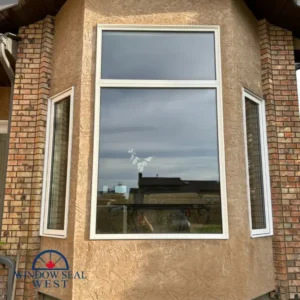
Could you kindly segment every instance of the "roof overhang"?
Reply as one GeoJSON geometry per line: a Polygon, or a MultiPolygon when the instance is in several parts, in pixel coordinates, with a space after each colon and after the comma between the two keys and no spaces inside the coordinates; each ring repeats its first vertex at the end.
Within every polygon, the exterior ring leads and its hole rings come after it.
{"type": "Polygon", "coordinates": [[[300,0],[245,0],[248,6],[253,12],[257,19],[267,19],[270,23],[280,27],[284,28],[293,32],[296,37],[300,37],[300,0]]]}
{"type": "Polygon", "coordinates": [[[34,23],[43,19],[48,15],[55,16],[61,8],[66,1],[67,0],[0,0],[0,33],[4,33],[8,32],[17,33],[19,28],[30,24],[34,23]]]}

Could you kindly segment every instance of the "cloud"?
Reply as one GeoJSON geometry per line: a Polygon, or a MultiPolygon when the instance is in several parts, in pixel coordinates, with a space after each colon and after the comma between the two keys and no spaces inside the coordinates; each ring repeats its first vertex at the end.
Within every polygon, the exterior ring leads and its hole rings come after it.
{"type": "Polygon", "coordinates": [[[111,187],[121,182],[129,187],[136,187],[138,174],[137,165],[142,163],[146,158],[155,157],[147,166],[139,166],[145,176],[175,177],[179,177],[186,180],[219,180],[217,136],[216,91],[212,89],[147,89],[103,88],[101,92],[100,146],[99,175],[99,190],[104,185],[111,187]]]}
{"type": "Polygon", "coordinates": [[[126,79],[187,80],[215,80],[214,34],[207,32],[183,32],[119,32],[103,31],[102,50],[102,78],[111,79],[126,79]]]}

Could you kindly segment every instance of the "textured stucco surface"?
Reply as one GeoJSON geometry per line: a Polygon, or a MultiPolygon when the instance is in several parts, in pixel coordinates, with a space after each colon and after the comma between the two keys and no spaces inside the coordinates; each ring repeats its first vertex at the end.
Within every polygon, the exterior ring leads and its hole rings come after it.
{"type": "MultiPolygon", "coordinates": [[[[62,8],[55,18],[55,32],[52,61],[51,97],[52,96],[73,86],[75,87],[73,135],[73,146],[72,151],[73,157],[71,166],[72,170],[70,193],[70,205],[68,231],[67,239],[62,239],[43,237],[41,240],[41,250],[56,249],[65,255],[68,260],[70,265],[70,269],[72,269],[74,244],[74,222],[75,216],[77,176],[78,154],[79,127],[80,125],[78,121],[79,117],[80,90],[81,84],[82,49],[83,31],[83,18],[84,8],[82,0],[69,0],[62,8]]],[[[68,281],[68,288],[57,288],[53,289],[47,288],[40,291],[54,296],[60,299],[72,299],[72,281],[68,281]]]]}
{"type": "MultiPolygon", "coordinates": [[[[260,52],[256,20],[242,2],[237,0],[155,0],[151,1],[141,0],[85,0],[83,16],[80,11],[82,3],[78,0],[69,0],[56,19],[56,32],[54,46],[53,81],[52,95],[75,84],[75,105],[71,183],[71,198],[68,233],[68,240],[42,238],[42,249],[57,249],[72,257],[72,270],[85,270],[89,279],[73,282],[72,299],[131,300],[186,300],[201,300],[222,299],[249,300],[275,289],[271,238],[250,239],[250,234],[246,193],[246,171],[243,140],[242,109],[242,86],[261,95],[260,52]],[[230,239],[225,241],[187,240],[179,240],[89,241],[90,204],[92,159],[96,40],[96,24],[108,24],[221,25],[222,66],[226,167],[230,239]]],[[[71,299],[70,292],[52,291],[52,294],[61,299],[71,299]]]]}
{"type": "Polygon", "coordinates": [[[0,87],[0,120],[8,120],[9,118],[9,113],[10,95],[10,87],[0,87]]]}

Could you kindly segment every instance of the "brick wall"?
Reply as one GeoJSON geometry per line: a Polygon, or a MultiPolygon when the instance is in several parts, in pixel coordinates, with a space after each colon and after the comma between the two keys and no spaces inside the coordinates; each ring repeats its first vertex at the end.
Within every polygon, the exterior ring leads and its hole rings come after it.
{"type": "MultiPolygon", "coordinates": [[[[1,240],[7,244],[0,246],[0,254],[15,257],[19,252],[20,256],[19,270],[31,269],[32,259],[39,251],[40,246],[39,229],[44,153],[47,101],[49,94],[51,71],[51,56],[54,31],[54,21],[52,17],[47,17],[43,20],[29,26],[20,28],[19,35],[22,39],[18,47],[18,51],[13,100],[13,107],[10,132],[9,151],[4,207],[1,240]]],[[[20,278],[17,283],[15,300],[26,299],[35,299],[35,292],[30,282],[20,278]]],[[[0,293],[5,293],[5,276],[0,276],[0,293]]],[[[1,270],[0,275],[5,275],[5,270],[1,270]]]]}
{"type": "Polygon", "coordinates": [[[274,234],[273,245],[277,287],[282,300],[294,299],[295,295],[300,293],[300,198],[300,121],[298,111],[298,102],[296,80],[293,40],[292,33],[272,25],[263,20],[259,22],[259,28],[261,51],[263,93],[266,103],[266,107],[269,154],[273,210],[274,234]]]}

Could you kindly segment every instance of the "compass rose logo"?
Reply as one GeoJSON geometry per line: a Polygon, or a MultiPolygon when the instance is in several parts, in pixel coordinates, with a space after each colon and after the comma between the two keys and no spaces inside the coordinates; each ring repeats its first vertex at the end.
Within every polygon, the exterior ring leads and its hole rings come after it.
{"type": "Polygon", "coordinates": [[[66,258],[63,254],[58,251],[54,250],[47,250],[38,254],[35,258],[32,265],[32,270],[41,271],[45,271],[45,270],[49,271],[54,270],[69,270],[69,266],[68,262],[66,258]]]}

